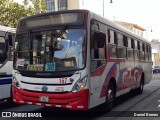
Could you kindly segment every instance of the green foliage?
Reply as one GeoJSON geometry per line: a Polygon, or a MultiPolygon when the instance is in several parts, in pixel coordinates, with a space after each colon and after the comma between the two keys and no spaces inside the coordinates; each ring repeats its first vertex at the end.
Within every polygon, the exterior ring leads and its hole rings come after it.
{"type": "Polygon", "coordinates": [[[23,3],[24,4],[17,3],[12,0],[0,0],[0,25],[2,25],[10,27],[16,27],[18,20],[22,18],[23,17],[29,16],[32,15],[39,13],[41,13],[46,12],[45,7],[45,5],[44,0],[40,0],[37,2],[33,2],[36,0],[24,0],[23,3]]]}
{"type": "Polygon", "coordinates": [[[24,5],[27,5],[25,6],[29,5],[29,3],[33,5],[34,11],[36,14],[39,13],[45,13],[46,11],[46,7],[45,0],[25,0],[23,1],[24,5]]]}

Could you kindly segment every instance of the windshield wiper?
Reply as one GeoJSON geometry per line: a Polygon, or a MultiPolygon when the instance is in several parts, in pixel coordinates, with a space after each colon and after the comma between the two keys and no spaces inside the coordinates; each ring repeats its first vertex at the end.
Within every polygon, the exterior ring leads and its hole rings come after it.
{"type": "Polygon", "coordinates": [[[64,26],[61,30],[62,31],[57,32],[56,30],[56,32],[52,32],[52,35],[56,37],[54,38],[58,38],[65,39],[63,36],[64,32],[65,34],[66,29],[68,29],[68,25],[64,26]]]}

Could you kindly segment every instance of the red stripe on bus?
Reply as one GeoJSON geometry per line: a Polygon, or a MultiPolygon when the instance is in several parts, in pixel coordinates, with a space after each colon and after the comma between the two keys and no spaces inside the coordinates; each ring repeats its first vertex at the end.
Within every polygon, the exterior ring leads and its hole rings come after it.
{"type": "Polygon", "coordinates": [[[92,72],[91,73],[91,77],[100,76],[102,75],[106,67],[106,65],[103,66],[92,72]]]}

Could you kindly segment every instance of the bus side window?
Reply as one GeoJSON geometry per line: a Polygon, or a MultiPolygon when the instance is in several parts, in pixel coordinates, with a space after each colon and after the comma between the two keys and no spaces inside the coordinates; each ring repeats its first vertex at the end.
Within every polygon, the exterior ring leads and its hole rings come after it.
{"type": "Polygon", "coordinates": [[[120,33],[118,33],[117,38],[118,36],[118,41],[117,52],[118,58],[122,59],[123,57],[123,59],[127,57],[126,54],[127,56],[126,52],[126,48],[125,43],[126,45],[124,38],[124,36],[120,33]]]}
{"type": "Polygon", "coordinates": [[[116,32],[115,32],[112,30],[108,30],[108,35],[109,33],[108,37],[109,35],[109,54],[110,58],[117,58],[117,52],[116,47],[117,39],[116,41],[117,37],[115,36],[117,36],[116,32]]]}
{"type": "Polygon", "coordinates": [[[139,41],[135,40],[135,43],[134,56],[137,61],[139,58],[139,52],[140,46],[139,41]]]}
{"type": "Polygon", "coordinates": [[[91,58],[96,59],[105,59],[105,49],[106,39],[106,35],[104,33],[98,32],[94,32],[93,35],[93,41],[91,41],[92,45],[91,51],[92,55],[91,53],[91,58]]]}
{"type": "Polygon", "coordinates": [[[129,37],[127,38],[128,42],[127,53],[127,58],[129,59],[133,59],[134,58],[133,45],[134,40],[131,38],[129,37]]]}
{"type": "Polygon", "coordinates": [[[92,31],[91,42],[91,71],[93,71],[107,62],[105,60],[106,58],[106,51],[105,53],[106,47],[106,35],[104,33],[100,32],[92,31]]]}
{"type": "Polygon", "coordinates": [[[6,44],[5,46],[5,41],[4,37],[0,37],[0,64],[3,64],[5,62],[6,58],[6,52],[5,48],[6,44]]]}

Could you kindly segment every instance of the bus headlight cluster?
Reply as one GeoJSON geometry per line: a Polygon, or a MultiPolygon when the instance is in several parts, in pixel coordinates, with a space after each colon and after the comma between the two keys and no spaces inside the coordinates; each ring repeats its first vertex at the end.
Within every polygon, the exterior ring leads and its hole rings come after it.
{"type": "Polygon", "coordinates": [[[83,77],[85,78],[78,80],[80,81],[77,81],[72,90],[72,92],[77,92],[86,88],[87,80],[87,76],[83,77]]]}
{"type": "Polygon", "coordinates": [[[12,85],[19,89],[20,89],[20,87],[19,83],[13,75],[12,84],[12,85]]]}

